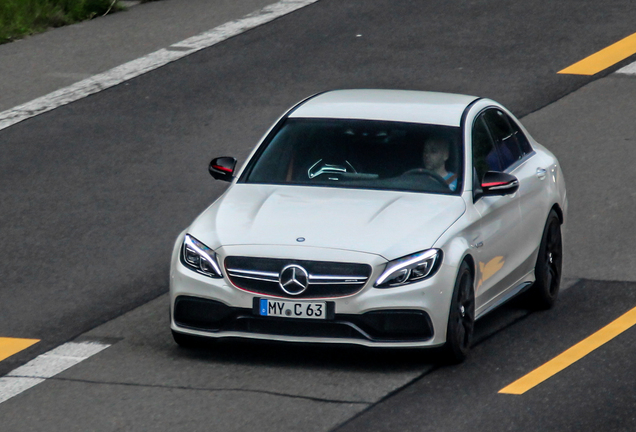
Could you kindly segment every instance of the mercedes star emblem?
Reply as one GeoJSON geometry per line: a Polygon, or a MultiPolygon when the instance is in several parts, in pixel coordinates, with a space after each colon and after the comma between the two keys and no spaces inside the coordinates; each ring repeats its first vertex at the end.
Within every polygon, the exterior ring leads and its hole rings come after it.
{"type": "Polygon", "coordinates": [[[283,268],[279,276],[279,285],[284,292],[290,295],[298,295],[304,292],[307,288],[309,284],[309,276],[306,270],[302,267],[298,265],[292,264],[283,268]]]}

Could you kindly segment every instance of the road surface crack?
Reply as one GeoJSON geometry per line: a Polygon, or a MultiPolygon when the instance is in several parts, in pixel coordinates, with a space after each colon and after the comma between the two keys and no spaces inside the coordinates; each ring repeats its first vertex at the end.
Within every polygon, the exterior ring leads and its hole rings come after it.
{"type": "Polygon", "coordinates": [[[152,388],[172,390],[182,390],[208,392],[228,392],[249,393],[264,394],[281,397],[306,400],[317,402],[335,404],[371,405],[375,402],[359,400],[332,399],[292,394],[279,392],[255,389],[248,389],[225,387],[211,388],[180,386],[175,386],[152,384],[143,384],[120,382],[112,382],[92,380],[54,377],[48,380],[64,381],[91,384],[135,387],[146,388],[152,388]]]}

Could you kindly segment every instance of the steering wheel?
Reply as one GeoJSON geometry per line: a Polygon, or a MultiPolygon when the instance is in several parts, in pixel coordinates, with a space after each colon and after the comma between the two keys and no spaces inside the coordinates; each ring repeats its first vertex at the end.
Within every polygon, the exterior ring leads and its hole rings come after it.
{"type": "Polygon", "coordinates": [[[446,189],[450,188],[446,181],[437,172],[430,170],[422,168],[414,168],[405,172],[400,176],[408,176],[423,175],[427,176],[435,181],[441,185],[446,189]]]}

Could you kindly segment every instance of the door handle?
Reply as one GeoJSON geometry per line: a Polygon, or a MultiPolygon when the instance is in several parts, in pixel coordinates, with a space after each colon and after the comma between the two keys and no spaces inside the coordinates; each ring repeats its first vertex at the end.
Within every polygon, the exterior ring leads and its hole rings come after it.
{"type": "Polygon", "coordinates": [[[537,177],[541,180],[543,180],[546,178],[547,174],[547,170],[542,168],[537,168],[536,173],[537,177]]]}

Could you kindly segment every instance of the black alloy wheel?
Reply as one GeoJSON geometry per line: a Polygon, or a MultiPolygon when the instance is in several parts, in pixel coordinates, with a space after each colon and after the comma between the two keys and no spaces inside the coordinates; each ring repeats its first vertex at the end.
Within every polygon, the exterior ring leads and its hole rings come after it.
{"type": "Polygon", "coordinates": [[[475,313],[474,280],[469,266],[465,261],[461,264],[455,284],[452,298],[447,329],[446,344],[444,345],[443,352],[444,361],[451,364],[461,363],[467,357],[471,343],[474,329],[475,313]]]}
{"type": "Polygon", "coordinates": [[[530,291],[533,306],[538,309],[548,309],[554,306],[559,293],[562,267],[562,241],[560,221],[556,213],[552,210],[547,219],[540,245],[535,268],[535,281],[530,291]]]}

